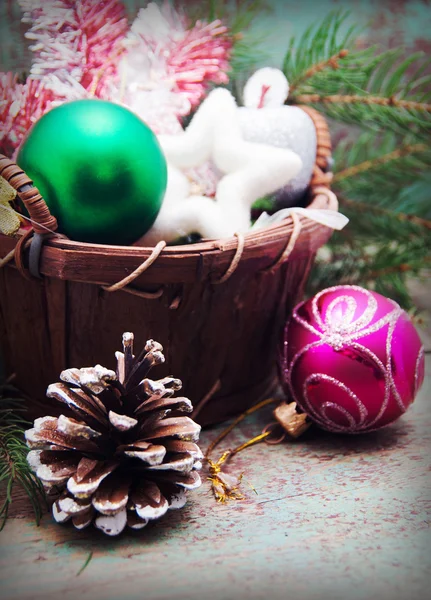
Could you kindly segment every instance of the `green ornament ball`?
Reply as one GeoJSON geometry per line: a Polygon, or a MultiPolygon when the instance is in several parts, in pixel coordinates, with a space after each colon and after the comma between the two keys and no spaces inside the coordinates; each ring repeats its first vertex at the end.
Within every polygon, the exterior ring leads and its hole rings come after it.
{"type": "Polygon", "coordinates": [[[17,163],[35,183],[58,223],[60,232],[73,240],[104,244],[128,245],[136,241],[151,228],[161,207],[167,183],[167,167],[165,157],[154,134],[142,120],[129,110],[119,105],[106,101],[92,99],[68,102],[51,110],[39,119],[29,131],[18,152],[17,163]]]}

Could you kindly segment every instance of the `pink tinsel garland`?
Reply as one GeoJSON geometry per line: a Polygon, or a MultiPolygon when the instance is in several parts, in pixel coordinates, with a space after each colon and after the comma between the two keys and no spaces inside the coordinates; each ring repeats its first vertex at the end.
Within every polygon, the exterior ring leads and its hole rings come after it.
{"type": "Polygon", "coordinates": [[[11,73],[0,73],[0,120],[2,124],[0,131],[0,152],[13,158],[20,143],[31,126],[46,112],[52,107],[55,100],[55,95],[52,91],[45,88],[41,82],[31,79],[24,84],[18,83],[17,76],[11,73]]]}
{"type": "Polygon", "coordinates": [[[25,36],[33,42],[31,48],[35,57],[27,82],[21,85],[12,74],[0,73],[0,113],[3,125],[0,135],[0,151],[12,156],[32,124],[52,107],[63,102],[82,98],[97,97],[117,102],[129,107],[148,123],[156,133],[175,133],[181,130],[179,119],[202,101],[210,82],[226,83],[232,39],[222,22],[205,23],[197,22],[191,29],[185,15],[177,12],[165,1],[161,7],[153,3],[142,9],[129,30],[124,4],[118,0],[17,0],[24,12],[23,21],[31,26],[25,36]]]}
{"type": "Polygon", "coordinates": [[[124,51],[122,41],[128,30],[128,24],[124,5],[117,0],[104,0],[100,2],[92,0],[18,0],[24,12],[23,21],[32,25],[25,36],[33,42],[31,48],[36,55],[30,73],[33,78],[43,80],[46,86],[58,94],[69,97],[68,88],[73,96],[79,93],[80,86],[97,97],[101,97],[107,80],[116,75],[119,58],[124,51]]]}
{"type": "Polygon", "coordinates": [[[198,105],[207,92],[210,82],[219,83],[228,83],[229,56],[232,46],[232,40],[226,27],[218,20],[208,24],[198,21],[191,29],[186,16],[172,8],[166,0],[161,6],[151,3],[144,9],[140,10],[124,41],[124,45],[127,49],[120,64],[121,89],[111,89],[111,98],[128,106],[144,119],[158,133],[176,133],[181,130],[178,119],[182,116],[189,114],[190,110],[198,105]]]}

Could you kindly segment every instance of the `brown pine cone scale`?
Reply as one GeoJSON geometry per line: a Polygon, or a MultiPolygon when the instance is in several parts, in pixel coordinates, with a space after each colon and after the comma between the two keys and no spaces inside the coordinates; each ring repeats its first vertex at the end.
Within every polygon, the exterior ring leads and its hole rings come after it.
{"type": "Polygon", "coordinates": [[[126,332],[123,336],[123,352],[116,352],[117,372],[112,371],[101,366],[63,371],[60,376],[61,382],[48,386],[47,395],[65,405],[65,413],[57,417],[46,416],[35,420],[33,428],[26,431],[26,440],[29,447],[28,462],[49,493],[56,496],[53,506],[53,517],[59,523],[71,520],[78,530],[93,524],[108,535],[118,535],[127,525],[133,529],[141,529],[151,520],[159,518],[170,509],[181,508],[186,502],[186,491],[198,488],[201,482],[198,472],[203,456],[198,444],[200,426],[183,413],[191,413],[193,408],[189,399],[173,396],[181,387],[180,380],[169,377],[154,381],[147,377],[149,370],[164,361],[161,344],[149,339],[140,357],[133,356],[133,334],[126,332]]]}

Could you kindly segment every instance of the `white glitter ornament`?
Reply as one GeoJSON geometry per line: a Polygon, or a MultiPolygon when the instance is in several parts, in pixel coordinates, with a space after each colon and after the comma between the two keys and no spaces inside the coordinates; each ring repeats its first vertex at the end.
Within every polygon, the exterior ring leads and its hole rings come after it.
{"type": "Polygon", "coordinates": [[[247,82],[244,89],[244,107],[238,108],[241,131],[244,139],[251,142],[268,144],[275,147],[293,150],[301,159],[302,167],[298,174],[286,185],[274,194],[277,208],[294,206],[300,202],[310,182],[316,159],[317,140],[315,127],[311,117],[298,107],[283,105],[288,96],[289,88],[287,79],[280,70],[271,68],[262,68],[254,73],[247,82]]]}

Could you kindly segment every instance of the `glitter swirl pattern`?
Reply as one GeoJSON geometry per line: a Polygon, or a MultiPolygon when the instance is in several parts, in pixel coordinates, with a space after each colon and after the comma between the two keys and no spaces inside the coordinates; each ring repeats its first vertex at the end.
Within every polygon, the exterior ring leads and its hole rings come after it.
{"type": "Polygon", "coordinates": [[[327,430],[340,433],[358,433],[377,429],[392,422],[406,411],[420,387],[423,378],[424,350],[416,331],[406,314],[396,302],[357,286],[335,286],[322,291],[311,300],[303,302],[296,307],[285,332],[282,362],[284,379],[294,400],[318,425],[327,430]]]}

